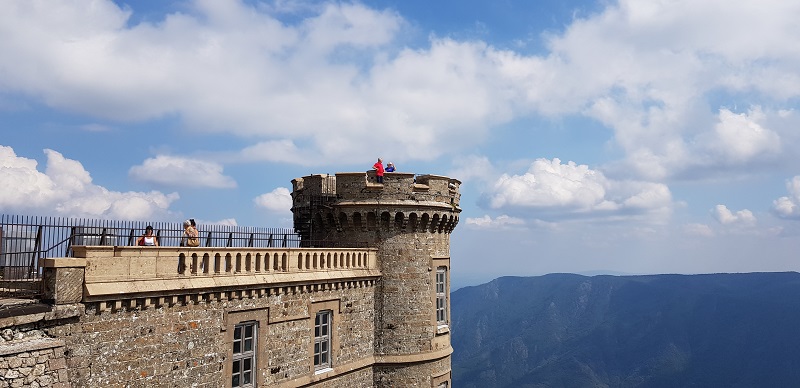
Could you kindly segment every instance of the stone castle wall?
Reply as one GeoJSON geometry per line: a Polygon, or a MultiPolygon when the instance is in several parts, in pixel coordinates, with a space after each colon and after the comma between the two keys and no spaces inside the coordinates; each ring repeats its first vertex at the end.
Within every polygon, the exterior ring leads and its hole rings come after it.
{"type": "MultiPolygon", "coordinates": [[[[75,387],[224,387],[230,378],[225,369],[230,362],[231,344],[227,338],[232,326],[243,321],[258,320],[257,359],[258,382],[262,386],[296,386],[311,382],[312,362],[308,351],[313,345],[313,329],[314,317],[309,308],[317,300],[335,302],[336,314],[335,336],[339,339],[339,346],[333,354],[337,366],[344,372],[349,364],[357,371],[372,360],[374,339],[371,331],[362,328],[372,326],[374,319],[374,290],[368,285],[347,288],[306,291],[290,289],[274,290],[272,295],[230,295],[219,300],[208,300],[187,297],[176,299],[176,304],[152,305],[146,308],[123,305],[121,309],[100,312],[96,303],[89,306],[79,322],[61,324],[48,329],[48,334],[64,342],[64,358],[70,373],[70,379],[75,387]]],[[[360,386],[371,386],[371,370],[368,376],[359,378],[370,382],[360,386]]]]}
{"type": "Polygon", "coordinates": [[[375,340],[375,355],[385,361],[376,367],[375,386],[429,386],[434,376],[450,376],[450,346],[449,327],[439,328],[436,321],[435,278],[436,266],[443,265],[449,268],[449,235],[458,223],[459,181],[440,176],[391,173],[385,175],[383,184],[376,184],[363,173],[337,173],[333,182],[330,176],[312,176],[296,179],[293,195],[295,209],[304,209],[308,224],[302,226],[301,211],[295,211],[295,220],[308,234],[312,240],[347,242],[377,248],[380,261],[381,278],[376,299],[375,340]],[[315,196],[323,192],[328,195],[335,194],[336,200],[328,202],[323,206],[313,206],[315,196]],[[335,183],[335,193],[329,189],[335,183]]]}
{"type": "Polygon", "coordinates": [[[237,323],[257,324],[255,380],[260,387],[434,387],[450,382],[450,327],[436,324],[436,267],[449,267],[449,235],[458,223],[459,181],[442,176],[387,173],[383,185],[374,184],[369,173],[340,173],[335,176],[317,175],[294,179],[293,210],[304,239],[334,242],[341,248],[214,248],[75,246],[76,258],[43,259],[45,304],[39,304],[40,313],[0,318],[0,328],[14,329],[10,333],[37,333],[29,336],[14,334],[11,341],[0,342],[0,387],[230,387],[231,379],[233,331],[237,323]],[[332,312],[331,367],[314,371],[314,318],[319,311],[332,312]]]}
{"type": "Polygon", "coordinates": [[[70,387],[66,361],[64,355],[65,343],[60,340],[51,338],[40,330],[19,331],[6,328],[0,335],[0,387],[42,387],[65,388],[70,387]]]}

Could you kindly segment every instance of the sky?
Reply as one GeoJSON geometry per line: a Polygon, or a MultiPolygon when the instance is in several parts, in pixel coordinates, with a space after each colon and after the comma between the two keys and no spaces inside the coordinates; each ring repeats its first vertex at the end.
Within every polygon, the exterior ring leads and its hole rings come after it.
{"type": "Polygon", "coordinates": [[[462,180],[460,222],[450,238],[453,289],[507,275],[535,276],[548,273],[633,274],[799,271],[800,259],[800,2],[777,0],[649,0],[591,1],[367,0],[360,2],[286,0],[211,1],[7,0],[0,5],[0,213],[127,220],[178,221],[191,217],[200,223],[291,228],[291,179],[311,174],[368,171],[379,156],[402,172],[443,175],[462,180]]]}

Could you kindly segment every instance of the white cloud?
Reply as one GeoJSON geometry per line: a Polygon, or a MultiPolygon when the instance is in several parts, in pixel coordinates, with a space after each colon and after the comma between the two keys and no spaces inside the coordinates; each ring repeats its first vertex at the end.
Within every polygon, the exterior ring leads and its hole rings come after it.
{"type": "Polygon", "coordinates": [[[518,226],[524,225],[524,220],[506,215],[501,215],[493,218],[488,215],[484,215],[483,217],[475,218],[466,218],[466,224],[480,228],[500,228],[518,226]]]}
{"type": "Polygon", "coordinates": [[[713,229],[709,226],[705,224],[693,223],[687,224],[683,227],[684,233],[695,236],[707,237],[711,237],[715,236],[713,229]]]}
{"type": "Polygon", "coordinates": [[[750,210],[745,209],[737,211],[734,213],[724,205],[716,205],[712,212],[713,217],[719,222],[724,225],[752,225],[756,223],[756,218],[750,210]]]}
{"type": "Polygon", "coordinates": [[[612,139],[624,154],[620,169],[639,179],[660,180],[674,176],[711,174],[743,167],[754,169],[762,162],[796,154],[800,146],[792,120],[782,115],[800,92],[800,62],[794,42],[800,41],[800,5],[783,0],[724,2],[622,0],[584,18],[575,19],[562,33],[543,36],[547,52],[537,56],[497,49],[483,42],[431,37],[428,47],[411,48],[398,46],[408,24],[394,11],[373,9],[358,3],[273,2],[265,5],[197,0],[186,4],[188,12],[168,14],[161,20],[131,23],[131,11],[109,1],[81,2],[6,1],[0,7],[0,90],[42,100],[49,107],[117,121],[142,121],[173,114],[198,133],[213,132],[256,140],[237,155],[245,161],[261,160],[302,165],[361,161],[363,156],[355,150],[376,148],[375,138],[382,139],[374,153],[428,161],[444,154],[456,154],[487,139],[491,127],[528,115],[555,117],[581,115],[596,119],[614,131],[612,139]],[[723,104],[742,97],[754,105],[746,115],[723,104]]]}
{"type": "Polygon", "coordinates": [[[144,192],[115,192],[93,184],[90,175],[79,162],[65,158],[58,152],[46,148],[47,164],[44,174],[39,171],[35,160],[17,156],[12,148],[0,145],[0,181],[5,182],[0,188],[0,211],[14,213],[40,213],[68,217],[90,217],[108,219],[138,220],[166,219],[171,217],[168,206],[179,198],[178,193],[164,194],[158,191],[144,192]]]}
{"type": "Polygon", "coordinates": [[[727,171],[740,172],[743,164],[752,169],[759,167],[755,162],[779,158],[791,159],[784,152],[800,145],[795,137],[793,146],[780,143],[796,129],[779,115],[780,109],[795,105],[790,99],[798,96],[800,88],[799,59],[792,43],[800,39],[800,28],[795,21],[800,13],[800,6],[783,2],[739,2],[734,6],[721,1],[624,1],[611,5],[596,15],[573,22],[563,34],[548,36],[549,54],[540,60],[533,58],[517,72],[520,82],[528,85],[527,101],[539,111],[549,115],[584,114],[597,119],[614,130],[614,140],[625,153],[625,163],[618,169],[649,179],[662,179],[674,176],[691,175],[699,176],[727,171]],[[756,104],[761,101],[780,108],[765,110],[762,115],[737,115],[720,105],[740,99],[756,104]],[[771,122],[774,127],[766,127],[761,122],[771,122]],[[717,117],[710,112],[721,111],[717,117]]]}
{"type": "Polygon", "coordinates": [[[141,165],[132,167],[128,175],[137,180],[164,186],[183,187],[236,188],[236,182],[230,177],[223,175],[223,167],[215,163],[196,159],[163,155],[147,159],[141,165]]]}
{"type": "Polygon", "coordinates": [[[529,210],[535,217],[556,218],[572,217],[587,218],[630,218],[648,214],[652,216],[651,221],[662,221],[664,216],[669,215],[672,204],[671,194],[667,186],[658,183],[635,181],[618,181],[607,179],[602,172],[590,169],[587,165],[578,165],[571,161],[565,164],[556,158],[552,160],[540,159],[533,162],[528,171],[522,175],[513,175],[503,174],[496,182],[491,191],[487,193],[489,206],[494,209],[511,208],[524,211],[529,210]]]}
{"type": "Polygon", "coordinates": [[[304,165],[314,165],[316,160],[310,153],[298,149],[292,140],[286,139],[280,140],[260,142],[254,145],[246,147],[239,152],[239,159],[246,161],[263,161],[292,163],[304,165]]]}
{"type": "Polygon", "coordinates": [[[290,191],[284,187],[278,187],[271,192],[260,195],[254,199],[255,204],[259,207],[266,209],[273,212],[282,213],[290,213],[293,204],[290,191]]]}
{"type": "Polygon", "coordinates": [[[233,226],[238,226],[238,224],[235,218],[226,218],[228,219],[223,219],[215,221],[199,220],[196,221],[198,225],[212,225],[233,226]]]}
{"type": "Polygon", "coordinates": [[[773,210],[778,217],[789,219],[800,219],[800,174],[787,181],[786,185],[789,195],[781,197],[774,201],[773,202],[773,210]]]}
{"type": "Polygon", "coordinates": [[[774,132],[764,128],[756,122],[764,116],[760,109],[755,109],[748,114],[736,114],[726,109],[720,109],[719,120],[715,127],[715,141],[711,142],[716,149],[727,158],[736,163],[745,163],[761,155],[771,156],[777,154],[780,150],[780,137],[774,132]]]}
{"type": "Polygon", "coordinates": [[[463,182],[477,181],[478,182],[489,182],[496,176],[495,169],[491,162],[487,156],[473,155],[455,157],[453,161],[453,166],[447,175],[456,178],[463,182]]]}

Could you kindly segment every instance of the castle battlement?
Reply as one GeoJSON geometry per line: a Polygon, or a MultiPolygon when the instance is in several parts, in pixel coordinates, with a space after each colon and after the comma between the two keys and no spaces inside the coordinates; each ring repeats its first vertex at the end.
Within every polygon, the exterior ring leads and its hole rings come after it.
{"type": "Polygon", "coordinates": [[[367,172],[341,172],[334,175],[324,174],[310,175],[292,180],[293,186],[293,198],[305,197],[309,200],[314,196],[334,196],[341,201],[401,201],[424,202],[437,202],[457,207],[460,200],[460,181],[449,177],[429,174],[421,175],[397,172],[385,173],[383,184],[375,183],[375,171],[367,172]]]}

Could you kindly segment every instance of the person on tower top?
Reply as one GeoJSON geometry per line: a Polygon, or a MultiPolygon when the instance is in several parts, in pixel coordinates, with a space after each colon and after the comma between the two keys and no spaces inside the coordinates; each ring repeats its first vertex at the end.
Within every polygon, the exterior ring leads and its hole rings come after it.
{"type": "Polygon", "coordinates": [[[376,179],[377,183],[383,184],[384,169],[381,158],[378,158],[377,162],[373,165],[373,167],[376,171],[376,179]]]}

